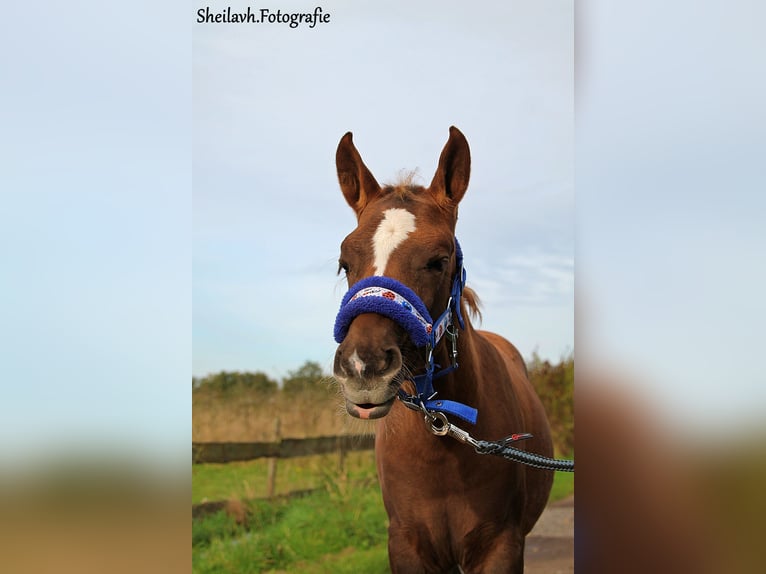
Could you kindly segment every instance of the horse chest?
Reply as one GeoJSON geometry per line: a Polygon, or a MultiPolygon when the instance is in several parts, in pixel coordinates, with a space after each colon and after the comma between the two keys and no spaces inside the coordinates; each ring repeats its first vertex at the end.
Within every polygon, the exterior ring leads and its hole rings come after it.
{"type": "MultiPolygon", "coordinates": [[[[394,564],[402,557],[409,556],[429,572],[445,572],[458,563],[468,565],[478,561],[494,547],[499,544],[518,549],[524,535],[518,527],[525,502],[518,478],[488,473],[478,458],[472,468],[463,461],[453,461],[446,457],[439,465],[429,461],[412,462],[407,470],[403,466],[386,464],[380,467],[383,498],[390,522],[389,533],[389,549],[394,564]]],[[[403,557],[403,572],[411,567],[403,557]]],[[[504,568],[510,562],[503,560],[504,568]]]]}
{"type": "Polygon", "coordinates": [[[425,433],[419,434],[417,442],[399,440],[399,432],[395,437],[378,438],[376,449],[380,484],[387,509],[416,517],[420,514],[433,514],[428,508],[434,508],[448,520],[456,515],[458,520],[465,522],[467,515],[475,514],[475,521],[482,521],[488,517],[506,513],[514,498],[519,499],[521,495],[509,496],[523,491],[523,482],[517,467],[501,460],[479,455],[466,445],[425,433]]]}

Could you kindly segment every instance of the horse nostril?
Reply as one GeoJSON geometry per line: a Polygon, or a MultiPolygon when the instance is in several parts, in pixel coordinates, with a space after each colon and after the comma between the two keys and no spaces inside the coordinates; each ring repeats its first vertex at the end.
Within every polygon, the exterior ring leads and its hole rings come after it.
{"type": "Polygon", "coordinates": [[[388,349],[384,351],[384,356],[382,372],[386,372],[390,370],[394,367],[398,368],[397,364],[400,359],[401,355],[399,350],[396,346],[388,349]]]}
{"type": "Polygon", "coordinates": [[[377,352],[374,357],[370,357],[368,361],[364,364],[364,368],[361,373],[364,378],[370,379],[376,377],[388,375],[394,367],[398,370],[397,360],[400,355],[398,348],[393,347],[391,348],[377,352]]]}
{"type": "Polygon", "coordinates": [[[348,359],[343,357],[343,353],[340,348],[336,352],[334,360],[334,371],[336,375],[348,377],[348,376],[352,376],[353,372],[350,366],[348,359]]]}

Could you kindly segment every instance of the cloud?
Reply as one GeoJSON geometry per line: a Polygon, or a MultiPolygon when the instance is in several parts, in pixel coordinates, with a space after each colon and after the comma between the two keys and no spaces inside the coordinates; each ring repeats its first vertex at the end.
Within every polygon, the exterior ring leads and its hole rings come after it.
{"type": "Polygon", "coordinates": [[[470,263],[468,284],[474,288],[487,306],[521,305],[526,306],[557,306],[571,304],[574,294],[574,261],[571,257],[548,253],[530,252],[532,253],[509,256],[496,262],[490,262],[485,259],[478,258],[470,263]]]}

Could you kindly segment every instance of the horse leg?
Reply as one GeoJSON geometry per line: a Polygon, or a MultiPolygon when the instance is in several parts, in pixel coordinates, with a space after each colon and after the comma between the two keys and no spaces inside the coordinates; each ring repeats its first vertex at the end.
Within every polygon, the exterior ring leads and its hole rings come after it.
{"type": "Polygon", "coordinates": [[[428,539],[418,534],[417,529],[401,528],[390,526],[389,531],[388,548],[389,562],[392,574],[441,574],[445,573],[445,568],[437,562],[436,553],[428,539]]]}
{"type": "Polygon", "coordinates": [[[463,571],[467,574],[524,574],[524,557],[525,537],[516,532],[507,532],[499,535],[489,547],[485,548],[481,554],[472,554],[469,549],[464,561],[463,571]]]}
{"type": "Polygon", "coordinates": [[[416,550],[404,537],[396,536],[391,532],[389,532],[388,549],[389,562],[392,574],[425,574],[426,571],[422,563],[417,555],[416,550]]]}

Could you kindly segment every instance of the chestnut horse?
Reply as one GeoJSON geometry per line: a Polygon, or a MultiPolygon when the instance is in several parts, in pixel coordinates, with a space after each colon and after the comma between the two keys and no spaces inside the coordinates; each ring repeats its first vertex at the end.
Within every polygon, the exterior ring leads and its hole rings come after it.
{"type": "MultiPolygon", "coordinates": [[[[552,472],[531,468],[500,458],[478,455],[469,445],[430,433],[423,417],[395,399],[405,390],[413,392],[412,380],[426,369],[427,361],[422,342],[414,341],[406,322],[373,310],[347,318],[334,361],[334,372],[350,415],[364,419],[383,418],[375,434],[378,475],[389,520],[389,561],[393,572],[522,572],[525,539],[545,507],[552,484],[552,472]]],[[[469,186],[470,150],[464,135],[453,126],[429,188],[404,183],[381,187],[363,162],[348,132],[340,141],[335,158],[341,191],[357,217],[357,227],[342,241],[339,265],[345,271],[350,289],[362,280],[403,286],[388,294],[411,312],[413,298],[422,302],[421,316],[439,317],[450,305],[454,286],[460,283],[462,253],[454,236],[459,204],[469,186]]],[[[544,409],[528,379],[525,363],[517,349],[500,335],[472,328],[468,312],[476,313],[476,296],[467,288],[454,309],[461,325],[456,345],[459,366],[432,381],[440,398],[477,408],[479,416],[470,434],[483,439],[495,439],[517,431],[527,431],[535,435],[519,448],[551,457],[552,451],[550,432],[544,409]]],[[[451,351],[446,337],[433,348],[433,362],[442,366],[451,365],[451,351]]]]}

